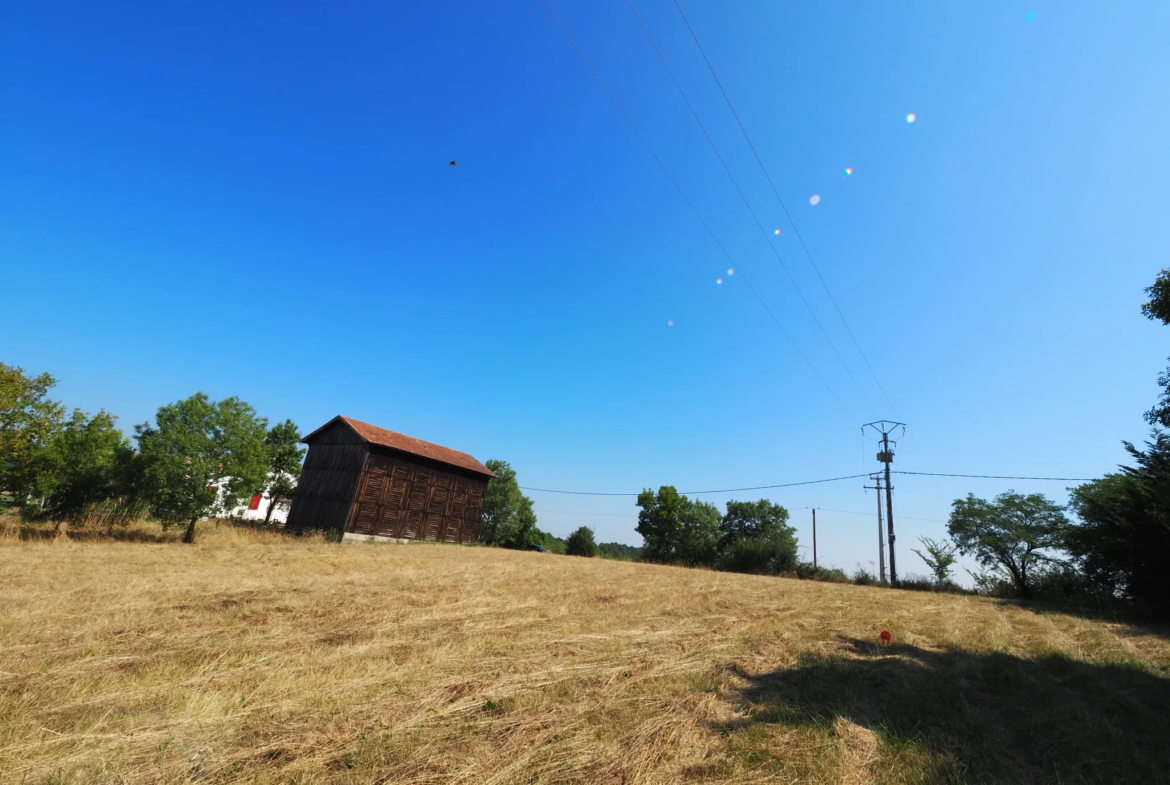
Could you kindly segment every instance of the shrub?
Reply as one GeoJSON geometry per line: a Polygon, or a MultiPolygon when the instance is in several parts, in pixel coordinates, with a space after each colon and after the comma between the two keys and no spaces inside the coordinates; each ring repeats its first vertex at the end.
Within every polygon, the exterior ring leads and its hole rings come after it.
{"type": "Polygon", "coordinates": [[[752,574],[767,574],[771,575],[794,571],[796,567],[796,558],[795,541],[790,537],[760,537],[737,539],[728,544],[720,555],[716,566],[719,570],[752,574]]]}
{"type": "Polygon", "coordinates": [[[793,577],[805,580],[814,580],[835,583],[846,583],[850,580],[843,570],[836,568],[826,568],[815,566],[810,562],[799,562],[792,573],[793,577]]]}
{"type": "Polygon", "coordinates": [[[642,550],[640,547],[632,546],[614,542],[616,543],[600,543],[598,546],[599,550],[599,554],[602,558],[627,561],[637,561],[641,559],[642,550]]]}
{"type": "Polygon", "coordinates": [[[599,550],[594,538],[594,532],[588,527],[582,526],[570,534],[566,542],[566,555],[592,557],[598,556],[599,550]]]}
{"type": "Polygon", "coordinates": [[[872,571],[867,570],[860,565],[858,565],[856,570],[849,580],[854,584],[865,586],[888,586],[888,583],[880,580],[872,571]]]}

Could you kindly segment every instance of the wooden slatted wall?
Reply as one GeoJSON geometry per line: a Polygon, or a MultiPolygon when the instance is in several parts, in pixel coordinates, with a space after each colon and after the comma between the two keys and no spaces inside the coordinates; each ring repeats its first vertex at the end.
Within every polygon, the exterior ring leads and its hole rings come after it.
{"type": "Polygon", "coordinates": [[[348,531],[358,534],[400,538],[469,543],[477,537],[481,520],[486,482],[467,478],[384,455],[370,454],[359,486],[356,507],[348,531]]]}
{"type": "Polygon", "coordinates": [[[354,504],[354,495],[360,482],[370,446],[346,426],[336,426],[320,434],[310,445],[294,495],[286,525],[288,529],[298,531],[309,529],[344,530],[350,519],[354,504]]]}

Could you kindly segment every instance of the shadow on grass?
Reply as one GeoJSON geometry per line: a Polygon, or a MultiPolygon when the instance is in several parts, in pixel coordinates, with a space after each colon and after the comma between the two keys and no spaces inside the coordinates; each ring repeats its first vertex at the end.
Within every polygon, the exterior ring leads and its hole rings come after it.
{"type": "Polygon", "coordinates": [[[924,782],[1065,783],[1170,782],[1170,680],[1142,670],[1116,665],[1092,665],[1058,656],[1029,660],[1002,653],[979,654],[957,649],[938,653],[909,645],[879,646],[843,637],[843,651],[833,657],[805,658],[795,667],[759,675],[737,673],[750,683],[741,694],[749,717],[717,728],[730,734],[763,723],[831,729],[840,717],[872,730],[888,750],[916,749],[932,762],[924,782]]]}
{"type": "Polygon", "coordinates": [[[62,536],[73,542],[128,542],[161,543],[177,542],[182,535],[182,531],[163,531],[151,532],[139,528],[91,529],[65,529],[56,532],[52,527],[26,526],[19,528],[19,539],[27,541],[50,541],[62,536]]]}
{"type": "Polygon", "coordinates": [[[1059,615],[1128,626],[1132,634],[1158,636],[1170,640],[1170,623],[1158,618],[1152,609],[1137,604],[1075,603],[1052,602],[1040,600],[997,599],[998,604],[1016,607],[1040,615],[1059,615]]]}

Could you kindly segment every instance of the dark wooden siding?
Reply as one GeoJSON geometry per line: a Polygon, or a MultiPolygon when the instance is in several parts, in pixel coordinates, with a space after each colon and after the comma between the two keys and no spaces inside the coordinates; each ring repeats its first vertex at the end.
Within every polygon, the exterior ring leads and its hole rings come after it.
{"type": "Polygon", "coordinates": [[[361,481],[370,446],[348,427],[340,423],[315,436],[310,445],[294,495],[286,526],[291,530],[330,529],[345,530],[355,506],[355,493],[361,481]]]}
{"type": "Polygon", "coordinates": [[[487,481],[458,475],[391,455],[372,452],[369,456],[358,488],[356,509],[347,531],[357,534],[401,538],[470,543],[478,536],[487,481]]]}

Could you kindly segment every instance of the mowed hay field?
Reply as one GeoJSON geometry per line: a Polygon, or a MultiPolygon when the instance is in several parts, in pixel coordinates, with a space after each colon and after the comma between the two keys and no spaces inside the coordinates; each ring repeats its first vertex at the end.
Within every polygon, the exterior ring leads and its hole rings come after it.
{"type": "Polygon", "coordinates": [[[1079,782],[1170,782],[1170,644],[1165,630],[1098,621],[986,600],[451,545],[338,545],[208,526],[196,544],[0,540],[0,781],[32,783],[262,783],[1079,782]],[[893,632],[893,646],[876,645],[881,629],[893,632]]]}

